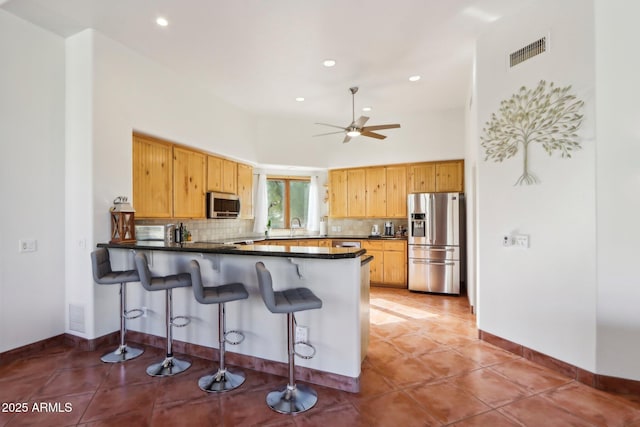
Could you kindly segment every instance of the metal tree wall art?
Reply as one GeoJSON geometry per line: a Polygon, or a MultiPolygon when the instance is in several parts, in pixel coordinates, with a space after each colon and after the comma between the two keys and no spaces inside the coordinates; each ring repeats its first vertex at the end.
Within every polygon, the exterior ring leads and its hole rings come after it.
{"type": "Polygon", "coordinates": [[[528,150],[530,144],[539,143],[550,156],[555,151],[560,151],[562,157],[570,158],[572,151],[581,148],[576,133],[582,122],[583,115],[579,112],[585,103],[569,93],[571,86],[560,88],[542,80],[534,90],[523,87],[509,99],[501,101],[498,112],[492,114],[481,137],[481,144],[485,151],[485,161],[490,159],[499,162],[514,156],[522,144],[523,152],[523,172],[514,185],[533,184],[539,181],[530,171],[528,165],[528,150]]]}

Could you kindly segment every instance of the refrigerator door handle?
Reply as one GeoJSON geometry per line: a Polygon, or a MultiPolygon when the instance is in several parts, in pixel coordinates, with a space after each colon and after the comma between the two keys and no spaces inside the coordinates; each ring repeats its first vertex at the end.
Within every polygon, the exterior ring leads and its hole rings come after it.
{"type": "Polygon", "coordinates": [[[414,260],[416,259],[412,260],[414,264],[426,264],[435,265],[450,266],[454,266],[456,262],[441,262],[426,260],[414,260]]]}
{"type": "Polygon", "coordinates": [[[431,242],[434,243],[437,241],[436,229],[435,224],[435,206],[434,199],[435,201],[435,196],[434,194],[430,194],[430,211],[431,215],[430,216],[432,235],[430,235],[431,239],[431,242]]]}
{"type": "Polygon", "coordinates": [[[452,252],[455,250],[452,248],[429,248],[428,251],[432,251],[447,252],[452,252]]]}

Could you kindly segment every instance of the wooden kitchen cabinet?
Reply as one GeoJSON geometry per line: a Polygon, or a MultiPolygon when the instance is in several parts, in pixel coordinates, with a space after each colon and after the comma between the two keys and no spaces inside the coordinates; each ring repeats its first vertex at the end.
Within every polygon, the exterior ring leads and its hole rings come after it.
{"type": "Polygon", "coordinates": [[[350,217],[364,217],[366,214],[366,174],[365,169],[349,169],[347,172],[347,187],[348,191],[347,208],[347,215],[350,217]]]}
{"type": "Polygon", "coordinates": [[[366,250],[366,254],[374,256],[373,260],[369,263],[370,267],[370,284],[382,284],[384,277],[383,270],[384,272],[384,254],[382,245],[383,241],[376,241],[366,240],[362,242],[362,247],[366,250]]]}
{"type": "Polygon", "coordinates": [[[455,161],[440,162],[436,163],[435,168],[436,181],[435,190],[437,192],[463,192],[464,182],[464,171],[463,160],[455,161]]]}
{"type": "Polygon", "coordinates": [[[179,218],[205,218],[205,188],[206,166],[206,156],[202,153],[187,149],[182,147],[174,146],[173,149],[173,199],[174,209],[173,216],[179,218]]]}
{"type": "Polygon", "coordinates": [[[237,183],[238,195],[240,198],[240,218],[245,219],[251,219],[254,217],[253,208],[253,167],[249,165],[238,163],[237,166],[237,183]]]}
{"type": "Polygon", "coordinates": [[[383,260],[384,266],[383,279],[383,283],[388,286],[407,288],[407,242],[401,240],[399,241],[383,241],[384,258],[383,260]]]}
{"type": "Polygon", "coordinates": [[[237,194],[238,189],[237,184],[238,165],[236,162],[218,157],[209,155],[207,158],[207,191],[225,192],[226,193],[237,194]]]}
{"type": "Polygon", "coordinates": [[[409,166],[408,193],[413,193],[434,192],[436,188],[436,170],[435,163],[421,163],[419,164],[413,164],[409,166]]]}
{"type": "Polygon", "coordinates": [[[377,285],[402,288],[407,288],[407,245],[406,241],[400,240],[365,240],[362,244],[367,251],[367,254],[374,256],[374,260],[370,264],[370,281],[372,285],[377,285]]]}
{"type": "Polygon", "coordinates": [[[172,145],[152,138],[140,135],[134,135],[132,140],[133,156],[133,204],[138,218],[170,218],[173,214],[173,152],[172,145]]]}
{"type": "Polygon", "coordinates": [[[387,214],[387,206],[386,199],[387,197],[386,168],[384,167],[365,168],[365,216],[370,217],[385,217],[387,214]]]}
{"type": "Polygon", "coordinates": [[[329,239],[319,239],[318,242],[318,246],[321,247],[331,247],[332,241],[329,239]]]}
{"type": "Polygon", "coordinates": [[[347,170],[329,170],[329,191],[330,195],[329,206],[329,215],[332,217],[346,217],[348,212],[347,181],[347,170]]]}
{"type": "Polygon", "coordinates": [[[386,169],[386,217],[391,218],[407,218],[407,166],[388,166],[386,169]]]}

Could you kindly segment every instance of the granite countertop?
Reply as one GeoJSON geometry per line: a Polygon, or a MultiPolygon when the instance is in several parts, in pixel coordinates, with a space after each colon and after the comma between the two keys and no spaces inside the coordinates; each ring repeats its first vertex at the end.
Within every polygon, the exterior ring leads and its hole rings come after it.
{"type": "Polygon", "coordinates": [[[162,241],[138,241],[136,242],[110,243],[101,243],[96,246],[117,249],[150,250],[181,252],[210,253],[220,254],[266,256],[301,258],[328,259],[337,259],[356,258],[364,255],[366,251],[360,248],[307,247],[289,246],[240,244],[238,245],[217,243],[201,242],[175,244],[162,241]]]}

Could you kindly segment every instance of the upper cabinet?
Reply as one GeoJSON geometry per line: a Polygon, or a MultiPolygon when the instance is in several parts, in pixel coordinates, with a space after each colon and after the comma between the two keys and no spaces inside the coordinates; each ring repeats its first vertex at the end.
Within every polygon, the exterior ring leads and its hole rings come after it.
{"type": "Polygon", "coordinates": [[[237,178],[238,170],[236,162],[218,157],[209,155],[207,158],[207,191],[214,191],[235,194],[238,192],[237,183],[237,178]]]}
{"type": "Polygon", "coordinates": [[[434,192],[436,188],[436,170],[435,163],[423,163],[419,164],[413,164],[409,166],[409,175],[408,192],[413,193],[434,192]]]}
{"type": "Polygon", "coordinates": [[[347,217],[347,211],[348,199],[347,195],[348,193],[347,186],[347,170],[329,170],[329,215],[332,217],[347,217]]]}
{"type": "Polygon", "coordinates": [[[205,183],[206,169],[205,156],[203,153],[180,147],[174,146],[173,150],[174,154],[174,170],[173,189],[174,217],[181,218],[205,218],[205,183]]]}
{"type": "Polygon", "coordinates": [[[133,205],[136,210],[136,216],[142,218],[169,218],[173,216],[173,145],[148,137],[134,135],[133,140],[133,205]]]}
{"type": "Polygon", "coordinates": [[[386,166],[386,217],[391,218],[407,218],[407,167],[403,165],[399,166],[386,166]]]}
{"type": "Polygon", "coordinates": [[[254,217],[252,200],[253,196],[253,166],[237,163],[237,188],[241,203],[240,217],[244,219],[251,219],[254,217]]]}
{"type": "Polygon", "coordinates": [[[370,217],[377,217],[386,216],[387,212],[386,171],[385,167],[366,168],[366,180],[365,184],[366,192],[366,211],[365,216],[370,217]]]}
{"type": "Polygon", "coordinates": [[[464,174],[464,164],[462,160],[456,161],[440,162],[436,163],[436,181],[435,192],[463,192],[464,174]]]}
{"type": "Polygon", "coordinates": [[[133,159],[132,170],[133,174],[133,203],[137,218],[206,218],[206,191],[216,191],[236,194],[240,195],[241,205],[240,218],[249,219],[253,218],[253,167],[209,154],[202,151],[144,135],[134,134],[132,139],[133,159]]]}
{"type": "Polygon", "coordinates": [[[366,213],[366,206],[365,202],[366,192],[366,174],[365,169],[349,169],[347,172],[347,215],[350,217],[364,217],[366,213]]]}
{"type": "Polygon", "coordinates": [[[464,160],[453,160],[453,161],[431,162],[333,170],[329,170],[329,190],[330,198],[329,213],[330,217],[377,218],[405,218],[407,214],[407,194],[421,192],[464,192],[464,160]]]}

